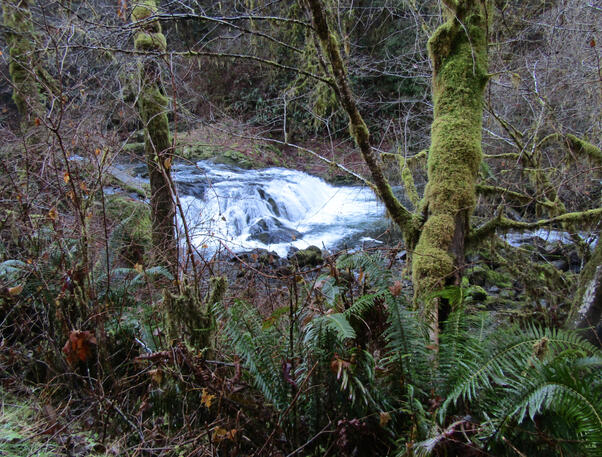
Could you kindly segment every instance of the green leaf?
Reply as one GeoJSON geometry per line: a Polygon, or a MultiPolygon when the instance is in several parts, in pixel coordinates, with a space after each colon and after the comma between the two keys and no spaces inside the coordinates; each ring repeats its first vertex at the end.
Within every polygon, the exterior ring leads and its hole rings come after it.
{"type": "Polygon", "coordinates": [[[327,327],[335,331],[341,340],[350,339],[354,339],[356,336],[355,331],[349,323],[346,317],[341,313],[336,313],[323,316],[322,318],[327,327]]]}

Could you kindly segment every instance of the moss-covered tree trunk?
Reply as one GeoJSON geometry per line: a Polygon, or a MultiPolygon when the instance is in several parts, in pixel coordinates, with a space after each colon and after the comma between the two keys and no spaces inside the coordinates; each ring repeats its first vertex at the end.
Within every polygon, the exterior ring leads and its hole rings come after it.
{"type": "Polygon", "coordinates": [[[166,39],[157,20],[150,19],[157,11],[156,0],[145,0],[135,3],[132,13],[132,21],[143,21],[135,37],[135,50],[150,53],[144,58],[140,68],[140,90],[138,102],[138,109],[145,128],[145,150],[151,189],[151,204],[152,236],[155,259],[175,272],[178,264],[177,247],[175,236],[175,207],[173,194],[175,190],[170,173],[171,163],[173,155],[167,114],[168,102],[161,80],[159,63],[152,53],[162,53],[166,51],[166,39]]]}
{"type": "MultiPolygon", "coordinates": [[[[484,0],[444,0],[447,21],[439,27],[429,41],[429,52],[433,67],[432,89],[434,104],[434,118],[431,131],[431,145],[428,158],[428,182],[425,192],[423,208],[425,219],[413,257],[413,278],[416,296],[419,301],[445,285],[459,282],[463,268],[465,240],[469,231],[471,214],[475,205],[475,192],[477,172],[482,158],[481,138],[484,90],[487,80],[487,10],[484,0]]],[[[430,307],[424,303],[434,326],[449,312],[444,305],[430,307]]]]}
{"type": "Polygon", "coordinates": [[[34,30],[31,13],[29,8],[30,0],[6,0],[2,1],[3,19],[7,42],[10,54],[9,69],[10,78],[13,85],[13,98],[24,126],[31,126],[37,117],[41,116],[43,105],[39,84],[36,76],[38,67],[38,59],[35,50],[34,30]]]}
{"type": "Polygon", "coordinates": [[[579,286],[577,291],[573,308],[568,320],[569,327],[580,329],[586,329],[584,335],[591,343],[602,346],[601,336],[602,332],[602,231],[598,233],[598,240],[592,256],[582,271],[579,278],[579,286]]]}

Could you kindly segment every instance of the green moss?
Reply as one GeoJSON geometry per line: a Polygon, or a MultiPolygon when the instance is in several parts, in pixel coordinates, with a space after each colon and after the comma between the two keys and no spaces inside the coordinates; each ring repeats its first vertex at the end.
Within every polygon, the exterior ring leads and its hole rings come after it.
{"type": "Polygon", "coordinates": [[[146,51],[165,52],[167,48],[167,44],[165,36],[161,32],[153,33],[140,32],[136,35],[135,42],[135,48],[140,51],[146,51]]]}
{"type": "Polygon", "coordinates": [[[210,346],[215,325],[215,321],[213,313],[213,305],[222,301],[227,289],[227,281],[225,277],[221,276],[211,278],[209,292],[204,300],[200,300],[195,289],[192,284],[183,284],[179,294],[172,294],[168,291],[164,291],[163,303],[167,312],[169,337],[173,340],[184,340],[196,349],[203,350],[205,356],[209,355],[207,351],[210,346]]]}
{"type": "Polygon", "coordinates": [[[145,143],[143,142],[139,142],[135,143],[130,143],[123,146],[123,151],[129,153],[140,155],[144,154],[145,148],[145,143]]]}
{"type": "Polygon", "coordinates": [[[575,151],[589,156],[591,160],[600,165],[602,165],[602,153],[601,149],[589,142],[579,138],[571,134],[566,135],[566,140],[570,148],[575,151]]]}
{"type": "Polygon", "coordinates": [[[140,21],[148,18],[152,16],[158,12],[155,0],[137,0],[133,5],[131,16],[133,21],[140,21]]]}
{"type": "Polygon", "coordinates": [[[427,212],[427,219],[414,253],[413,274],[416,298],[444,285],[455,271],[455,265],[463,263],[463,259],[456,258],[452,251],[456,249],[456,255],[463,256],[462,243],[453,243],[454,236],[465,237],[468,231],[468,221],[475,204],[475,183],[482,156],[481,142],[483,95],[487,79],[487,45],[483,6],[477,0],[457,3],[457,9],[444,24],[440,26],[429,41],[429,52],[434,68],[433,83],[434,119],[431,130],[431,144],[428,156],[428,183],[425,191],[424,208],[427,212]]]}
{"type": "Polygon", "coordinates": [[[114,252],[112,253],[117,255],[129,265],[143,264],[145,255],[148,251],[151,245],[151,237],[152,229],[149,209],[147,205],[137,200],[121,195],[110,195],[106,201],[106,210],[109,220],[116,224],[113,232],[111,236],[111,248],[114,252]]]}
{"type": "MultiPolygon", "coordinates": [[[[175,207],[172,195],[173,184],[169,172],[172,159],[172,149],[167,112],[169,103],[160,79],[161,69],[157,59],[148,58],[140,67],[141,86],[138,107],[145,129],[145,149],[151,189],[151,213],[154,254],[160,264],[169,265],[174,274],[177,267],[177,247],[175,239],[175,207]]],[[[141,51],[165,52],[166,48],[166,40],[157,21],[142,25],[135,38],[135,49],[141,51]]],[[[157,12],[155,0],[145,0],[138,3],[134,9],[133,19],[147,18],[157,12]]]]}
{"type": "Polygon", "coordinates": [[[199,160],[211,160],[216,163],[235,166],[246,169],[251,169],[254,165],[252,161],[240,151],[233,150],[218,146],[215,146],[204,143],[196,143],[180,147],[177,152],[179,156],[188,160],[194,161],[199,160]]]}
{"type": "Polygon", "coordinates": [[[295,252],[291,258],[291,262],[298,266],[300,268],[307,266],[314,267],[319,265],[323,263],[322,253],[319,247],[312,245],[305,249],[301,250],[295,252]]]}

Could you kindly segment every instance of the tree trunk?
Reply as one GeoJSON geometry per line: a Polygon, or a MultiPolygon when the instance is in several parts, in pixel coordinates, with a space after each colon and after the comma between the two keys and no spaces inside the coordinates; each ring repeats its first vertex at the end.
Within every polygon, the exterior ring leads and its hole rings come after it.
{"type": "Polygon", "coordinates": [[[579,283],[572,312],[568,319],[568,323],[570,327],[578,329],[584,329],[584,335],[589,341],[598,346],[602,346],[601,338],[602,334],[602,239],[601,241],[602,232],[599,232],[597,244],[595,248],[592,256],[580,274],[579,283]]]}
{"type": "MultiPolygon", "coordinates": [[[[161,82],[159,64],[156,58],[148,55],[140,65],[140,91],[138,103],[139,112],[145,128],[145,150],[151,189],[151,203],[152,237],[156,260],[168,266],[172,272],[176,273],[178,261],[175,234],[175,208],[173,194],[175,190],[170,174],[171,162],[173,158],[167,113],[168,107],[168,100],[161,82]]],[[[162,32],[158,21],[150,21],[141,26],[135,37],[135,49],[139,51],[154,52],[166,52],[166,39],[162,32]]],[[[145,0],[137,2],[132,12],[132,20],[137,21],[146,20],[157,12],[155,0],[145,0]]]]}
{"type": "Polygon", "coordinates": [[[30,127],[37,117],[41,116],[43,105],[40,89],[36,76],[38,66],[34,43],[34,31],[31,14],[29,7],[30,0],[7,0],[2,3],[4,25],[7,29],[6,38],[10,55],[9,72],[13,87],[13,98],[24,126],[30,127]]]}
{"type": "Polygon", "coordinates": [[[484,88],[487,82],[487,13],[485,2],[480,0],[445,0],[447,20],[436,31],[429,41],[429,52],[433,67],[433,80],[434,118],[431,130],[431,145],[428,158],[428,182],[425,192],[423,211],[425,222],[413,255],[413,279],[417,301],[424,301],[424,309],[436,332],[437,323],[445,319],[449,311],[445,304],[431,305],[437,300],[426,300],[429,294],[449,284],[459,284],[464,262],[464,246],[475,202],[477,172],[482,158],[481,139],[484,88]]]}

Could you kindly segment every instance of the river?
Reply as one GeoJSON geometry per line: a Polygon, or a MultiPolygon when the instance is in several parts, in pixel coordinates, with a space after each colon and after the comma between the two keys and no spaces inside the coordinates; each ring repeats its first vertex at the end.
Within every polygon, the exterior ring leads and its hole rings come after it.
{"type": "Polygon", "coordinates": [[[374,242],[373,237],[385,231],[388,225],[383,207],[370,188],[359,186],[333,186],[319,178],[299,171],[281,168],[271,168],[256,170],[245,170],[231,166],[216,164],[209,161],[202,161],[195,164],[175,164],[172,170],[193,242],[203,254],[211,255],[223,244],[233,251],[237,252],[260,248],[275,252],[284,257],[292,246],[300,249],[313,245],[332,250],[346,247],[358,247],[365,242],[374,242]]]}

